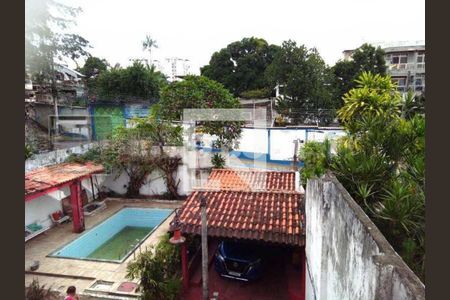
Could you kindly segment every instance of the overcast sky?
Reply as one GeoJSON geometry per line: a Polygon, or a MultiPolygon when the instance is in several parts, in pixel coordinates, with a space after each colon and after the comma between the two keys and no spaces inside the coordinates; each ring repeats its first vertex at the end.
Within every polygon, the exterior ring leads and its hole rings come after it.
{"type": "Polygon", "coordinates": [[[253,36],[263,38],[271,43],[280,45],[284,40],[291,39],[308,47],[316,47],[327,64],[332,65],[341,58],[343,50],[356,48],[365,42],[425,40],[425,0],[419,0],[313,0],[261,0],[257,1],[231,0],[224,1],[198,0],[65,0],[68,4],[81,7],[84,11],[77,17],[77,26],[72,29],[91,42],[93,47],[90,51],[92,55],[107,59],[113,65],[118,62],[123,66],[129,65],[129,58],[143,58],[149,55],[142,50],[142,41],[147,33],[158,41],[159,48],[153,51],[152,58],[161,60],[167,57],[177,57],[190,59],[193,73],[198,73],[200,67],[208,63],[212,53],[224,47],[231,42],[253,36]]]}

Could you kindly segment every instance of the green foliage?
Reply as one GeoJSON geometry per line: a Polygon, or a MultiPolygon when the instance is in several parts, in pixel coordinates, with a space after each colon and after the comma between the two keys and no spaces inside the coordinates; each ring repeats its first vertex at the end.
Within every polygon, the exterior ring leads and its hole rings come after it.
{"type": "Polygon", "coordinates": [[[164,75],[158,71],[156,71],[154,66],[143,65],[141,62],[135,61],[132,66],[126,68],[116,67],[102,72],[96,80],[96,88],[93,92],[97,97],[103,100],[114,100],[141,99],[145,100],[159,98],[161,88],[166,85],[166,80],[164,75]]]}
{"type": "Polygon", "coordinates": [[[267,88],[271,90],[273,86],[268,85],[264,73],[268,65],[272,62],[273,58],[279,47],[274,45],[269,45],[264,39],[252,37],[231,43],[224,48],[213,54],[209,63],[201,69],[201,75],[220,82],[236,96],[238,96],[247,91],[256,90],[267,88]]]}
{"type": "Polygon", "coordinates": [[[225,167],[226,161],[224,157],[219,153],[216,153],[212,156],[211,161],[211,162],[214,168],[221,169],[223,169],[225,167]]]}
{"type": "Polygon", "coordinates": [[[356,129],[350,125],[355,125],[364,118],[376,117],[385,118],[394,118],[400,116],[400,108],[401,96],[399,92],[397,91],[396,86],[391,80],[390,76],[382,76],[378,74],[373,75],[373,73],[363,72],[356,81],[357,86],[344,95],[344,106],[338,110],[338,115],[343,124],[353,132],[356,129]]]}
{"type": "Polygon", "coordinates": [[[140,254],[135,261],[131,262],[127,267],[127,277],[131,279],[140,279],[140,290],[142,299],[148,300],[155,299],[164,299],[173,300],[177,298],[181,290],[181,277],[179,273],[180,267],[180,253],[178,247],[169,243],[169,235],[167,234],[162,237],[157,246],[147,251],[140,254]]]}
{"type": "Polygon", "coordinates": [[[422,109],[417,109],[410,95],[403,102],[388,76],[373,75],[369,73],[363,73],[357,82],[358,86],[344,96],[345,104],[338,112],[349,135],[340,141],[336,156],[332,158],[331,169],[356,201],[360,203],[396,250],[420,277],[424,278],[425,262],[424,230],[425,196],[425,118],[422,109]]]}
{"type": "Polygon", "coordinates": [[[245,99],[256,99],[267,98],[271,96],[271,89],[267,88],[262,88],[260,89],[248,90],[241,93],[240,96],[241,97],[245,99]]]}
{"type": "Polygon", "coordinates": [[[301,181],[303,185],[306,185],[307,180],[314,177],[319,177],[323,175],[328,167],[331,159],[330,154],[331,149],[331,145],[329,140],[325,140],[323,143],[314,141],[307,142],[299,152],[299,158],[303,161],[304,165],[301,169],[301,181]]]}
{"type": "Polygon", "coordinates": [[[29,158],[34,154],[34,150],[32,146],[27,144],[25,144],[25,160],[29,158]]]}
{"type": "Polygon", "coordinates": [[[77,69],[77,71],[83,74],[84,75],[89,79],[93,77],[95,77],[105,71],[106,71],[109,66],[109,64],[105,59],[101,59],[97,57],[91,56],[89,56],[86,60],[83,66],[83,67],[77,69]]]}
{"type": "Polygon", "coordinates": [[[40,285],[38,280],[37,279],[33,279],[32,283],[30,285],[26,290],[25,297],[26,300],[56,300],[57,298],[56,294],[49,289],[51,288],[46,288],[45,285],[40,285]]]}
{"type": "Polygon", "coordinates": [[[146,35],[146,36],[143,42],[142,43],[143,50],[148,50],[151,57],[151,52],[152,48],[158,48],[157,41],[150,36],[151,35],[146,35]]]}
{"type": "Polygon", "coordinates": [[[409,119],[415,115],[418,114],[422,114],[422,116],[425,112],[425,98],[424,94],[418,95],[417,95],[413,92],[410,89],[405,96],[403,100],[402,109],[402,116],[407,119],[409,119]]]}
{"type": "Polygon", "coordinates": [[[355,80],[360,76],[362,72],[370,72],[374,74],[386,75],[386,69],[384,55],[384,51],[379,47],[376,48],[368,44],[364,44],[357,49],[356,49],[352,56],[352,60],[346,61],[339,61],[332,67],[332,71],[335,76],[334,87],[335,85],[336,98],[341,99],[343,95],[355,87],[355,80]]]}
{"type": "Polygon", "coordinates": [[[332,97],[331,85],[333,77],[330,71],[316,49],[307,49],[304,45],[298,46],[295,41],[284,41],[280,50],[276,53],[272,63],[268,67],[265,72],[267,79],[273,88],[278,84],[283,86],[285,99],[280,99],[278,108],[290,117],[294,119],[301,119],[299,113],[309,110],[326,109],[330,109],[336,106],[332,97]]]}
{"type": "MultiPolygon", "coordinates": [[[[184,81],[174,82],[161,90],[161,99],[159,103],[161,108],[160,112],[162,118],[169,120],[181,120],[183,109],[196,108],[210,109],[231,108],[240,108],[240,102],[221,84],[203,76],[187,76],[184,81]]],[[[231,149],[241,133],[242,122],[238,121],[206,121],[198,123],[202,129],[202,132],[218,136],[216,147],[221,148],[231,149]]]]}

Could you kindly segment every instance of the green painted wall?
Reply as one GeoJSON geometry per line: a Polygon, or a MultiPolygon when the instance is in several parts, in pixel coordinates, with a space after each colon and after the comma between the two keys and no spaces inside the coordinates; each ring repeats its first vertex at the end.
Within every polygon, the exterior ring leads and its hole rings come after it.
{"type": "Polygon", "coordinates": [[[113,106],[94,106],[94,122],[96,139],[101,140],[105,139],[112,133],[114,129],[120,126],[124,125],[124,116],[123,111],[121,107],[113,106]]]}

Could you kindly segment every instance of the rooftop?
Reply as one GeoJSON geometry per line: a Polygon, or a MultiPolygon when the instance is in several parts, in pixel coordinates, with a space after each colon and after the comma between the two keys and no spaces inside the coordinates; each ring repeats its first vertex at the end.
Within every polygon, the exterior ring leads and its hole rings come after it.
{"type": "Polygon", "coordinates": [[[208,191],[207,191],[194,191],[183,205],[179,217],[182,233],[199,235],[201,231],[201,220],[198,196],[202,192],[207,199],[208,236],[259,240],[276,243],[300,246],[304,246],[303,205],[303,195],[296,192],[285,193],[281,192],[208,191]]]}
{"type": "Polygon", "coordinates": [[[203,190],[229,190],[252,191],[296,191],[295,175],[295,171],[277,171],[249,170],[241,169],[243,170],[233,169],[213,169],[205,185],[200,188],[203,190]]]}
{"type": "Polygon", "coordinates": [[[89,163],[82,164],[78,163],[62,163],[36,169],[26,173],[25,176],[25,196],[30,197],[34,195],[38,195],[41,193],[53,188],[58,188],[74,180],[88,176],[94,173],[99,173],[103,171],[103,166],[97,164],[89,163]]]}

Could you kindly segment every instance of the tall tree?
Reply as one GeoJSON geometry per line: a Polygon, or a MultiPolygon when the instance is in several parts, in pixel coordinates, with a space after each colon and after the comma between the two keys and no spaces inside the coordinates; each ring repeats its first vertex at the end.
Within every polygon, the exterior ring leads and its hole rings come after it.
{"type": "Polygon", "coordinates": [[[55,63],[70,59],[77,63],[77,59],[88,55],[87,49],[90,43],[80,35],[67,32],[67,30],[70,26],[75,24],[75,17],[81,12],[81,8],[75,8],[64,4],[56,0],[26,0],[25,11],[26,20],[25,25],[25,73],[31,74],[32,80],[41,84],[50,84],[55,108],[55,115],[57,118],[58,112],[57,105],[58,93],[56,82],[56,78],[55,63]]]}
{"type": "Polygon", "coordinates": [[[146,49],[149,53],[149,57],[150,59],[149,61],[151,66],[152,62],[152,59],[151,54],[152,48],[158,48],[157,41],[150,36],[151,35],[146,35],[146,36],[143,42],[142,43],[143,48],[144,52],[146,49]]]}
{"type": "Polygon", "coordinates": [[[231,43],[224,48],[214,53],[211,58],[209,64],[201,68],[201,74],[209,78],[220,82],[236,96],[240,96],[244,92],[259,90],[263,90],[268,95],[274,87],[269,85],[265,78],[264,73],[268,65],[272,62],[273,58],[279,47],[275,45],[269,45],[264,39],[252,37],[231,43]]]}
{"type": "Polygon", "coordinates": [[[283,43],[280,51],[277,52],[272,62],[268,67],[266,71],[266,75],[269,82],[273,85],[278,85],[283,87],[283,91],[284,99],[280,99],[278,106],[280,110],[294,119],[301,121],[304,115],[307,111],[327,108],[334,108],[334,104],[332,100],[331,83],[332,79],[330,71],[316,49],[308,49],[303,45],[297,46],[296,42],[290,40],[283,43]]]}
{"type": "MultiPolygon", "coordinates": [[[[356,49],[352,55],[352,59],[347,61],[341,60],[336,63],[331,69],[335,76],[335,80],[334,85],[336,89],[336,96],[340,101],[345,94],[357,85],[355,81],[363,72],[370,72],[374,74],[386,75],[386,68],[384,56],[384,51],[379,47],[376,48],[369,44],[364,44],[356,49]]],[[[340,107],[343,103],[341,100],[340,107]]]]}

